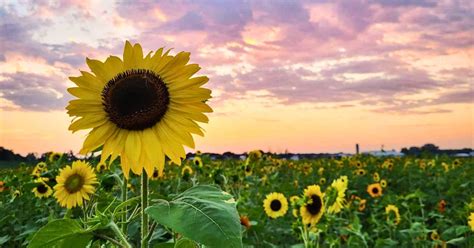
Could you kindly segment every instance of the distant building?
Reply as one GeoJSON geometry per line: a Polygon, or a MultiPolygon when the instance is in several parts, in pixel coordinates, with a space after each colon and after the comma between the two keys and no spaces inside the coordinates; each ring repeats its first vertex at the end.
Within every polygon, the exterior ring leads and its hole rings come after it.
{"type": "Polygon", "coordinates": [[[390,150],[392,151],[372,151],[364,152],[361,154],[373,155],[371,156],[381,157],[385,157],[389,156],[398,157],[404,156],[404,154],[395,150],[390,150]]]}
{"type": "Polygon", "coordinates": [[[290,157],[290,160],[297,161],[299,160],[299,156],[298,155],[294,155],[290,157]]]}

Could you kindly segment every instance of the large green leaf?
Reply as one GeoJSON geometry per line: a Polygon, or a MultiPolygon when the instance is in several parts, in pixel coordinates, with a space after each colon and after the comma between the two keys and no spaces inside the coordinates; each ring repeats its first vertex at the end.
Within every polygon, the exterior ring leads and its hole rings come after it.
{"type": "Polygon", "coordinates": [[[30,248],[40,247],[69,248],[82,248],[87,246],[92,237],[92,234],[84,232],[80,225],[77,221],[70,219],[58,219],[60,220],[55,220],[47,224],[40,229],[38,231],[33,237],[31,241],[28,246],[30,248]]]}
{"type": "Polygon", "coordinates": [[[205,245],[208,247],[227,247],[231,248],[238,247],[242,247],[242,235],[239,217],[234,199],[230,194],[226,193],[215,187],[209,186],[198,186],[191,188],[175,197],[172,201],[167,201],[161,200],[145,210],[146,212],[157,222],[172,229],[188,238],[205,245]]]}

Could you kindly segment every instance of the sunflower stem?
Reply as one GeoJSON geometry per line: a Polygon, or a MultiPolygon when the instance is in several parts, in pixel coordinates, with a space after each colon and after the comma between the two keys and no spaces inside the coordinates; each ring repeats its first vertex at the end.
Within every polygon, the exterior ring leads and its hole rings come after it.
{"type": "Polygon", "coordinates": [[[72,213],[72,209],[69,208],[68,207],[64,216],[64,219],[69,219],[72,213]]]}
{"type": "MultiPolygon", "coordinates": [[[[127,179],[124,177],[122,181],[121,190],[121,196],[122,202],[128,201],[127,200],[128,193],[127,190],[127,179]]],[[[123,213],[121,223],[122,221],[121,228],[121,229],[123,233],[127,233],[127,207],[125,207],[123,213]]]]}
{"type": "Polygon", "coordinates": [[[141,180],[141,247],[143,248],[147,248],[148,246],[147,238],[148,234],[148,217],[146,213],[145,214],[145,210],[148,206],[148,178],[147,174],[145,170],[142,171],[141,180]]]}
{"type": "Polygon", "coordinates": [[[113,230],[116,235],[122,242],[126,248],[132,248],[131,244],[127,241],[126,237],[122,231],[119,228],[116,223],[112,221],[113,222],[110,222],[108,226],[113,230]]]}

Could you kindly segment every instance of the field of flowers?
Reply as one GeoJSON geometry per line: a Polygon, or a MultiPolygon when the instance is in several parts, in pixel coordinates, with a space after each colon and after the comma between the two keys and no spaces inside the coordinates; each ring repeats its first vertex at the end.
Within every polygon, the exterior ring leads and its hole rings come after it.
{"type": "MultiPolygon", "coordinates": [[[[209,247],[234,247],[233,239],[216,235],[215,223],[225,235],[237,230],[236,247],[240,246],[240,236],[245,247],[474,247],[474,162],[472,158],[431,157],[423,158],[404,157],[400,158],[380,158],[369,156],[360,156],[293,161],[281,159],[274,155],[252,150],[245,159],[212,160],[209,155],[199,153],[188,157],[180,167],[168,161],[162,175],[156,170],[149,183],[150,219],[147,241],[150,247],[197,247],[205,243],[209,247]],[[174,211],[172,207],[192,198],[191,205],[206,215],[210,224],[194,213],[174,211]],[[234,223],[240,216],[240,223],[236,230],[234,223]],[[198,197],[207,203],[200,205],[198,197]],[[225,242],[212,240],[216,236],[225,242]],[[168,208],[162,209],[164,200],[168,208]],[[185,227],[175,221],[186,223],[185,227]]],[[[2,169],[0,175],[0,247],[86,247],[140,247],[140,176],[131,175],[125,182],[119,163],[115,162],[110,167],[99,163],[99,157],[88,157],[86,166],[94,168],[89,173],[97,178],[79,206],[67,208],[68,200],[63,204],[59,193],[61,181],[60,175],[73,161],[65,154],[51,153],[46,160],[35,164],[21,164],[13,169],[2,169]],[[64,233],[59,239],[55,233],[64,233]]]]}

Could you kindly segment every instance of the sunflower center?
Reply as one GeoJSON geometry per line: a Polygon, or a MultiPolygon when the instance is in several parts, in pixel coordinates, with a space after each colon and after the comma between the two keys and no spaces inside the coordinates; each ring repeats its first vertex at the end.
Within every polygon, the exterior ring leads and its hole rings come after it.
{"type": "Polygon", "coordinates": [[[321,210],[322,206],[322,202],[320,197],[316,195],[312,195],[314,196],[311,196],[311,202],[310,204],[306,204],[306,208],[311,215],[317,215],[321,210]]]}
{"type": "Polygon", "coordinates": [[[157,178],[158,176],[158,171],[155,170],[152,175],[153,178],[157,178]]]}
{"type": "Polygon", "coordinates": [[[378,194],[379,191],[378,188],[373,188],[372,191],[374,194],[378,194]]]}
{"type": "Polygon", "coordinates": [[[132,69],[119,74],[106,84],[102,93],[103,105],[110,121],[114,123],[120,128],[130,130],[143,130],[153,126],[162,119],[166,112],[170,101],[168,89],[162,79],[157,75],[151,71],[143,69],[132,69]]]}
{"type": "Polygon", "coordinates": [[[282,205],[280,201],[278,200],[274,200],[270,203],[270,207],[272,211],[279,211],[281,209],[282,205]]]}
{"type": "Polygon", "coordinates": [[[36,188],[38,193],[43,194],[47,192],[48,190],[48,188],[43,184],[41,184],[36,187],[38,188],[36,188]]]}
{"type": "Polygon", "coordinates": [[[70,193],[74,193],[82,189],[85,180],[84,179],[81,175],[77,174],[75,174],[67,178],[65,185],[66,190],[70,193]]]}

